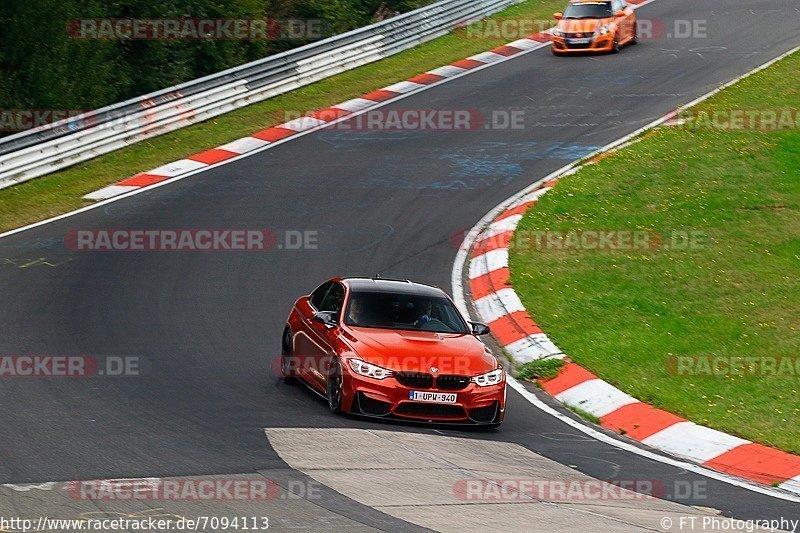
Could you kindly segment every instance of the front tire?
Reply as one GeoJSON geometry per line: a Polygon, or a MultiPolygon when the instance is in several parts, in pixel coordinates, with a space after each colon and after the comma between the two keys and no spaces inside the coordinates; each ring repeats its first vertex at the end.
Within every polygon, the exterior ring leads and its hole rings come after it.
{"type": "Polygon", "coordinates": [[[620,46],[619,39],[619,35],[615,34],[615,38],[614,39],[611,54],[615,54],[619,53],[621,48],[620,46]]]}
{"type": "Polygon", "coordinates": [[[293,342],[290,328],[287,326],[284,331],[282,338],[281,363],[281,369],[283,381],[288,384],[292,384],[297,382],[297,378],[292,368],[292,362],[293,342]]]}
{"type": "Polygon", "coordinates": [[[635,45],[638,44],[638,23],[634,23],[633,29],[633,33],[630,42],[631,45],[635,45]]]}
{"type": "Polygon", "coordinates": [[[341,414],[343,401],[344,389],[343,370],[339,358],[335,357],[332,361],[328,372],[326,389],[329,408],[333,414],[341,414]]]}

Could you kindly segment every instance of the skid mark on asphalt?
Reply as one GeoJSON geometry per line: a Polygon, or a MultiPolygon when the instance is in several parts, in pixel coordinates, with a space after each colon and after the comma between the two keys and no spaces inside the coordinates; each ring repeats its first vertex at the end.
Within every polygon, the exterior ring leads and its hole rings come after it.
{"type": "Polygon", "coordinates": [[[573,87],[579,84],[589,84],[589,86],[595,86],[601,82],[607,86],[634,86],[651,79],[653,77],[643,75],[607,70],[597,73],[592,73],[585,75],[564,75],[563,71],[555,70],[543,73],[543,79],[551,81],[553,85],[562,85],[565,87],[573,87]]]}
{"type": "Polygon", "coordinates": [[[72,260],[70,258],[54,259],[50,259],[43,257],[37,258],[0,258],[0,266],[11,266],[22,269],[39,266],[55,268],[72,260]]]}
{"type": "Polygon", "coordinates": [[[319,140],[338,149],[342,149],[351,148],[360,151],[364,148],[359,143],[364,145],[375,144],[392,144],[406,140],[410,140],[433,135],[441,135],[437,132],[423,131],[363,131],[341,132],[327,132],[323,131],[317,135],[319,140]]]}

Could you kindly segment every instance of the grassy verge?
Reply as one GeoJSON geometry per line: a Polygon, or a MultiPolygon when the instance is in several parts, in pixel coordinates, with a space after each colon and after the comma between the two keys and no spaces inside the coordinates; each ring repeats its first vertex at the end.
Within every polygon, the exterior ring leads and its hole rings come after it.
{"type": "Polygon", "coordinates": [[[560,359],[547,359],[543,360],[537,360],[528,362],[521,365],[515,377],[518,379],[528,381],[540,379],[548,379],[556,377],[565,363],[560,359]]]}
{"type": "MultiPolygon", "coordinates": [[[[50,217],[86,205],[83,195],[132,175],[231,141],[285,121],[285,112],[304,113],[329,106],[466,57],[505,44],[516,37],[490,34],[483,38],[468,37],[464,31],[457,31],[387,59],[349,71],[306,87],[176,132],[158,137],[44,177],[8,189],[0,190],[0,232],[50,217]]],[[[534,19],[549,19],[553,12],[563,7],[564,0],[529,0],[504,11],[491,18],[534,19]]]]}
{"type": "Polygon", "coordinates": [[[567,404],[566,406],[573,412],[579,416],[592,423],[596,424],[600,424],[601,420],[596,416],[578,407],[572,406],[567,404]]]}
{"type": "MultiPolygon", "coordinates": [[[[517,238],[511,257],[512,280],[519,295],[536,321],[571,358],[637,398],[710,427],[800,454],[800,359],[794,359],[794,370],[757,376],[710,376],[700,367],[675,368],[675,356],[800,356],[800,144],[799,123],[794,130],[774,131],[696,129],[660,127],[641,141],[565,179],[525,216],[517,232],[595,230],[638,230],[659,233],[667,246],[687,232],[697,231],[694,248],[655,246],[633,251],[569,250],[527,245],[517,238]]],[[[703,103],[696,111],[729,110],[796,110],[800,99],[800,54],[795,54],[703,103]]]]}

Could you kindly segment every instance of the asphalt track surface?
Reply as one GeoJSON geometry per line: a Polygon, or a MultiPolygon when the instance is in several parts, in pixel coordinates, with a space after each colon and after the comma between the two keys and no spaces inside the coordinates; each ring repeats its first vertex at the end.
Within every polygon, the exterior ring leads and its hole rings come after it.
{"type": "MultiPolygon", "coordinates": [[[[647,40],[614,56],[557,58],[543,49],[436,87],[390,105],[387,109],[436,109],[525,110],[525,128],[452,132],[317,132],[256,155],[135,196],[0,240],[0,354],[72,354],[141,356],[151,367],[144,377],[124,379],[7,379],[0,384],[0,484],[76,479],[239,473],[286,466],[268,446],[262,427],[357,427],[431,432],[435,430],[331,416],[326,405],[303,388],[284,385],[269,369],[291,302],[331,275],[379,274],[435,284],[448,289],[459,234],[499,202],[539,178],[800,44],[800,13],[796,0],[659,0],[640,9],[639,16],[657,19],[671,28],[674,20],[708,20],[707,38],[647,40]],[[318,250],[241,253],[80,253],[65,251],[62,240],[68,230],[95,228],[156,229],[206,228],[318,231],[318,250]],[[27,258],[48,260],[25,267],[27,258]]],[[[518,394],[510,392],[507,421],[498,433],[439,430],[447,434],[514,442],[600,479],[706,479],[599,443],[530,406],[518,394]]],[[[708,499],[684,502],[715,508],[740,518],[798,517],[800,506],[716,481],[708,480],[708,499]]]]}

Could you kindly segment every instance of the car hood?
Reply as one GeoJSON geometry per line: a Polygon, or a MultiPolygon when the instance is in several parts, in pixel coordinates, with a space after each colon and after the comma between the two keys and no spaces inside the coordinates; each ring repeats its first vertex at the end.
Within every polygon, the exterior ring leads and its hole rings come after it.
{"type": "Polygon", "coordinates": [[[607,18],[603,19],[562,19],[557,27],[563,31],[569,33],[584,33],[593,34],[598,25],[606,24],[612,21],[612,18],[607,18]]]}
{"type": "Polygon", "coordinates": [[[355,327],[348,327],[346,338],[353,351],[360,359],[393,371],[423,372],[428,373],[432,372],[431,367],[435,367],[439,374],[478,375],[496,369],[497,362],[480,341],[471,334],[451,334],[417,331],[410,331],[355,327]]]}

